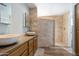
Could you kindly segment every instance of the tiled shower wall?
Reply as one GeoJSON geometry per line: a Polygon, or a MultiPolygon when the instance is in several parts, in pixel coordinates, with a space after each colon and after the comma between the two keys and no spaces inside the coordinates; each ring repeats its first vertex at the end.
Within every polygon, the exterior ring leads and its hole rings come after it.
{"type": "Polygon", "coordinates": [[[37,8],[35,7],[33,8],[29,8],[29,15],[30,23],[31,27],[30,25],[30,30],[34,32],[37,32],[37,19],[38,21],[37,16],[37,8]]]}
{"type": "Polygon", "coordinates": [[[37,24],[38,28],[38,47],[49,47],[53,45],[53,41],[54,35],[52,34],[56,33],[54,31],[54,21],[48,20],[42,19],[44,20],[38,20],[38,26],[37,24]]]}

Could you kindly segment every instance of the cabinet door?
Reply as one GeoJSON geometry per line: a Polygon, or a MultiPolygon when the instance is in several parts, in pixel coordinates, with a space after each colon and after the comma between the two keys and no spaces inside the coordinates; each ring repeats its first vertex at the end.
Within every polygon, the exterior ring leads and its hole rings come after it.
{"type": "Polygon", "coordinates": [[[29,54],[29,50],[28,41],[27,43],[27,47],[26,45],[25,50],[22,55],[23,56],[28,56],[29,54]]]}
{"type": "Polygon", "coordinates": [[[29,56],[33,56],[34,54],[34,52],[32,50],[29,54],[29,56]]]}
{"type": "Polygon", "coordinates": [[[34,45],[33,40],[32,38],[29,42],[29,54],[33,52],[34,52],[34,45]]]}
{"type": "Polygon", "coordinates": [[[37,38],[35,38],[34,41],[34,54],[36,52],[38,44],[37,43],[37,38]]]}
{"type": "Polygon", "coordinates": [[[29,54],[28,50],[25,50],[23,54],[21,55],[24,56],[28,56],[28,52],[29,54]]]}

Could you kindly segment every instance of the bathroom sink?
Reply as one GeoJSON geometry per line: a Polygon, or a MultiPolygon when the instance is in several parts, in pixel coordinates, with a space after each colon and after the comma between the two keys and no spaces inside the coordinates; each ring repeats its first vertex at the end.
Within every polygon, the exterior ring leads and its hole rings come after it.
{"type": "Polygon", "coordinates": [[[36,33],[34,32],[26,32],[26,35],[31,36],[36,35],[36,33]]]}
{"type": "Polygon", "coordinates": [[[10,45],[16,43],[17,43],[17,35],[13,34],[5,34],[7,35],[3,34],[5,35],[0,35],[0,46],[5,46],[10,45]]]}
{"type": "Polygon", "coordinates": [[[0,40],[0,46],[5,46],[13,44],[17,42],[16,38],[3,38],[1,39],[0,40]]]}

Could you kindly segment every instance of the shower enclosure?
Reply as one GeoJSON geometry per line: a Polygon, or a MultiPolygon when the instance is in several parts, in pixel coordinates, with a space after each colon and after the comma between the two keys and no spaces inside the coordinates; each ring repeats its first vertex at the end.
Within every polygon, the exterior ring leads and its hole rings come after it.
{"type": "Polygon", "coordinates": [[[63,30],[67,30],[63,27],[63,20],[59,19],[61,20],[49,20],[45,19],[42,19],[38,20],[38,47],[59,47],[59,46],[63,47],[67,47],[68,45],[67,44],[67,40],[63,39],[66,37],[63,37],[67,35],[65,35],[65,31],[63,30]]]}

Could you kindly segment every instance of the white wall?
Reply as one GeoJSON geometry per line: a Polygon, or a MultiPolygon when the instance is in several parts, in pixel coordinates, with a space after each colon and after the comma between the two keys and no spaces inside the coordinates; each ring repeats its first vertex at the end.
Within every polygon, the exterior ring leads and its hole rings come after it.
{"type": "Polygon", "coordinates": [[[29,14],[28,11],[27,5],[26,7],[24,4],[17,3],[13,3],[12,5],[11,3],[11,10],[12,14],[11,19],[11,25],[9,27],[9,31],[7,32],[17,34],[22,34],[24,31],[24,27],[23,29],[24,23],[23,25],[24,15],[25,11],[28,15],[29,14]]]}

